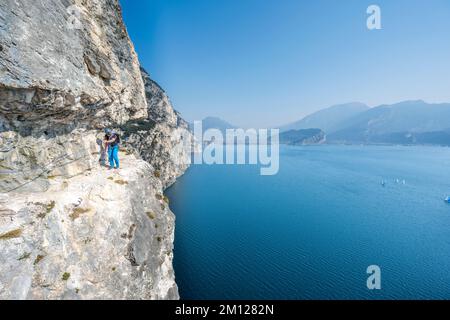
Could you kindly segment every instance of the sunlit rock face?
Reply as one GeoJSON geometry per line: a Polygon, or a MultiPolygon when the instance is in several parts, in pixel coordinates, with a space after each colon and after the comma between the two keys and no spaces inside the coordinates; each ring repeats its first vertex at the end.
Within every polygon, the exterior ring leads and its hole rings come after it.
{"type": "Polygon", "coordinates": [[[187,168],[190,161],[190,153],[195,145],[193,137],[188,130],[188,125],[173,108],[169,98],[166,93],[156,82],[152,80],[147,72],[141,68],[142,76],[144,81],[146,97],[148,105],[148,116],[146,120],[138,123],[134,122],[123,130],[126,141],[138,151],[142,158],[150,163],[154,166],[156,175],[163,181],[164,187],[170,186],[187,168]]]}
{"type": "Polygon", "coordinates": [[[162,182],[153,176],[153,169],[148,163],[133,156],[121,154],[123,169],[115,173],[105,168],[89,170],[82,174],[68,179],[59,177],[52,178],[47,192],[3,194],[0,199],[0,299],[178,299],[178,292],[172,267],[174,227],[174,215],[170,212],[166,198],[162,194],[162,182]]]}
{"type": "Polygon", "coordinates": [[[0,3],[0,299],[178,299],[178,294],[172,264],[174,218],[162,193],[187,168],[185,151],[178,148],[186,124],[173,109],[165,93],[141,70],[139,62],[122,20],[121,11],[118,0],[49,0],[45,1],[5,0],[0,3]],[[100,144],[105,127],[116,129],[123,137],[120,172],[112,172],[99,165],[100,144]]]}

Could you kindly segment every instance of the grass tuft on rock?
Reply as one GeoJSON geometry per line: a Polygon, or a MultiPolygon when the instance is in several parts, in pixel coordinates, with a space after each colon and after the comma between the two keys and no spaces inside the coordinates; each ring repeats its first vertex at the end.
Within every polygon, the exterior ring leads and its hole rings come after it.
{"type": "Polygon", "coordinates": [[[46,205],[46,213],[49,214],[54,208],[56,204],[56,202],[54,201],[52,201],[46,205]]]}
{"type": "Polygon", "coordinates": [[[170,201],[168,197],[162,194],[158,193],[156,195],[155,193],[155,198],[160,201],[164,201],[167,204],[169,204],[170,201]]]}
{"type": "Polygon", "coordinates": [[[18,261],[20,261],[28,259],[30,257],[31,253],[27,252],[25,252],[22,256],[18,258],[18,261]]]}
{"type": "Polygon", "coordinates": [[[6,233],[0,235],[0,240],[7,240],[15,238],[19,238],[22,234],[22,229],[17,229],[10,231],[6,233]]]}
{"type": "Polygon", "coordinates": [[[128,185],[128,182],[124,180],[116,180],[114,181],[116,184],[123,185],[128,185]]]}
{"type": "Polygon", "coordinates": [[[63,281],[67,281],[70,277],[70,273],[66,272],[62,275],[62,279],[63,281]]]}
{"type": "Polygon", "coordinates": [[[168,197],[164,195],[163,199],[165,203],[166,202],[168,205],[170,201],[168,197]]]}
{"type": "Polygon", "coordinates": [[[45,256],[43,255],[37,255],[37,256],[34,262],[34,265],[36,265],[43,259],[44,259],[45,256]]]}
{"type": "Polygon", "coordinates": [[[38,218],[42,219],[46,217],[55,207],[56,206],[56,202],[54,201],[50,201],[50,202],[45,204],[39,202],[34,204],[43,207],[43,211],[38,214],[38,218]]]}

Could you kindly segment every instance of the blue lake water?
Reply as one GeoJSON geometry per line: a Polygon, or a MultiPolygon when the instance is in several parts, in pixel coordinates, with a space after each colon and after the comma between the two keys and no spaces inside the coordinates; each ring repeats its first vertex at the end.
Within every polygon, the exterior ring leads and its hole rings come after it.
{"type": "Polygon", "coordinates": [[[442,200],[450,192],[450,148],[430,147],[346,146],[311,146],[307,147],[281,147],[280,172],[274,176],[259,176],[259,166],[219,165],[193,165],[167,193],[177,218],[174,259],[176,278],[182,299],[431,299],[450,299],[450,206],[442,200]],[[366,285],[368,265],[378,265],[381,269],[381,290],[369,291],[366,285]],[[385,188],[381,184],[382,179],[386,181],[385,188]]]}

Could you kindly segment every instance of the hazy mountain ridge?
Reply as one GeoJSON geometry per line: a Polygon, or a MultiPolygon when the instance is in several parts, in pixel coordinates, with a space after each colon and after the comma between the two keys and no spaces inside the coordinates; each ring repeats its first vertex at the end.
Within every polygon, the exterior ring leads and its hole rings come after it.
{"type": "MultiPolygon", "coordinates": [[[[405,101],[390,105],[382,105],[371,108],[362,103],[352,103],[337,105],[318,111],[290,124],[280,127],[280,143],[287,144],[333,143],[360,144],[417,144],[450,145],[450,103],[430,103],[420,100],[405,101]]],[[[237,127],[223,120],[213,117],[203,119],[203,130],[215,128],[225,133],[226,129],[232,129],[237,127]]]]}
{"type": "Polygon", "coordinates": [[[418,101],[408,101],[402,102],[392,105],[383,105],[370,109],[351,118],[341,125],[342,129],[329,133],[328,138],[329,142],[360,143],[383,143],[406,144],[439,144],[450,145],[449,133],[450,129],[450,103],[436,104],[429,104],[420,100],[418,101]]]}
{"type": "Polygon", "coordinates": [[[316,128],[319,128],[326,132],[333,132],[339,129],[342,124],[347,120],[360,113],[369,110],[368,106],[362,103],[356,102],[352,103],[336,105],[320,110],[307,116],[300,120],[279,128],[281,132],[292,130],[316,128]]]}
{"type": "Polygon", "coordinates": [[[293,127],[301,128],[305,127],[322,129],[326,134],[328,143],[408,144],[427,144],[450,145],[450,103],[430,104],[420,100],[406,101],[390,105],[382,105],[371,108],[359,103],[353,103],[334,106],[314,113],[292,124],[279,128],[283,132],[289,131],[293,127]]]}

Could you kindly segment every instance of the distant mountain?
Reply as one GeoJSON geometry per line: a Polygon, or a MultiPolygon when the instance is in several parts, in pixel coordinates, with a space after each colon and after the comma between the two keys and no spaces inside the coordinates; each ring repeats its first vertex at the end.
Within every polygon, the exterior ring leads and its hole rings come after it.
{"type": "Polygon", "coordinates": [[[305,145],[325,143],[326,139],[326,135],[322,130],[318,129],[302,129],[298,130],[291,130],[284,132],[280,133],[280,144],[299,145],[305,145]]]}
{"type": "Polygon", "coordinates": [[[355,102],[346,104],[336,105],[316,112],[306,117],[301,120],[279,128],[281,132],[292,130],[315,128],[319,128],[327,133],[337,131],[344,122],[358,114],[369,109],[367,105],[355,102]]]}
{"type": "Polygon", "coordinates": [[[429,104],[420,100],[418,101],[407,101],[392,105],[384,105],[372,108],[353,117],[338,125],[339,129],[334,132],[330,132],[327,137],[329,142],[358,143],[383,143],[406,144],[437,144],[450,145],[450,103],[440,104],[429,104]]]}
{"type": "MultiPolygon", "coordinates": [[[[227,129],[235,129],[236,127],[228,122],[217,117],[207,117],[202,120],[203,133],[204,132],[209,129],[217,129],[219,130],[225,135],[227,129]]],[[[193,125],[191,123],[190,127],[192,131],[193,129],[193,125]]]]}
{"type": "MultiPolygon", "coordinates": [[[[316,112],[299,121],[280,128],[280,143],[287,144],[304,144],[331,143],[366,144],[413,144],[450,145],[450,103],[430,104],[420,100],[415,101],[406,101],[390,105],[383,105],[371,108],[361,103],[353,103],[338,105],[316,112]]],[[[203,130],[214,128],[218,129],[225,134],[226,129],[235,129],[235,126],[217,117],[208,117],[203,120],[203,130]]]]}

